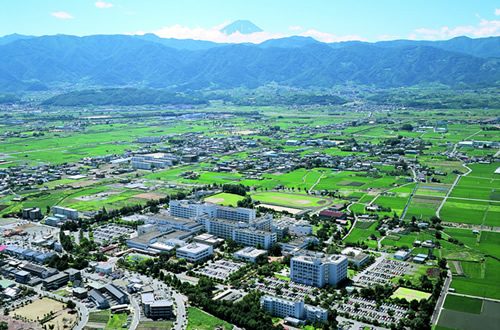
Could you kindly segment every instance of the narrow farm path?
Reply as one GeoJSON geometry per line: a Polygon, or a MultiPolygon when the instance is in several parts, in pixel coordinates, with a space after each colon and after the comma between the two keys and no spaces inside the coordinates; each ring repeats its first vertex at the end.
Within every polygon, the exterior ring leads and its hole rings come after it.
{"type": "Polygon", "coordinates": [[[321,174],[321,175],[316,182],[316,183],[313,184],[309,190],[309,194],[311,194],[312,191],[315,186],[319,183],[321,179],[324,175],[325,174],[321,174]]]}

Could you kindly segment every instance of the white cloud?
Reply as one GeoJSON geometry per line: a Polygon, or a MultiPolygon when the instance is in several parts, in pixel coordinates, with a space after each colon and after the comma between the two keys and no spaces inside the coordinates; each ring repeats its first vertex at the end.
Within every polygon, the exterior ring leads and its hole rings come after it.
{"type": "Polygon", "coordinates": [[[111,3],[105,3],[104,1],[100,0],[96,2],[95,1],[95,6],[98,8],[110,8],[115,6],[111,3]]]}
{"type": "Polygon", "coordinates": [[[383,34],[378,36],[378,40],[380,41],[395,40],[402,39],[401,36],[397,35],[396,35],[383,34]]]}
{"type": "Polygon", "coordinates": [[[500,16],[500,8],[496,8],[495,10],[495,14],[496,16],[500,16]]]}
{"type": "MultiPolygon", "coordinates": [[[[217,26],[207,29],[199,27],[191,28],[177,24],[172,26],[167,26],[151,32],[158,36],[164,38],[187,39],[213,41],[219,43],[260,43],[267,40],[288,37],[289,35],[279,33],[259,32],[248,34],[242,34],[238,32],[228,35],[221,32],[220,29],[230,23],[225,22],[217,26]]],[[[141,35],[149,32],[143,31],[139,31],[133,34],[141,35]]]]}
{"type": "Polygon", "coordinates": [[[301,26],[289,26],[288,29],[294,31],[299,31],[303,29],[301,26]]]}
{"type": "Polygon", "coordinates": [[[57,18],[62,19],[73,19],[74,17],[70,14],[66,12],[62,12],[63,11],[59,12],[52,12],[51,15],[57,18]]]}
{"type": "Polygon", "coordinates": [[[351,35],[339,36],[325,32],[323,32],[315,30],[308,30],[304,32],[299,34],[299,36],[310,37],[322,42],[329,43],[345,41],[359,40],[360,41],[365,41],[367,40],[358,35],[351,35]]]}
{"type": "Polygon", "coordinates": [[[258,44],[267,40],[289,37],[292,35],[311,37],[319,41],[326,42],[334,42],[356,40],[366,41],[365,39],[357,35],[338,36],[333,34],[312,30],[305,31],[299,34],[293,33],[294,34],[272,33],[264,31],[247,34],[242,34],[238,32],[228,35],[224,34],[220,30],[231,22],[225,22],[217,26],[207,29],[200,27],[191,28],[177,24],[171,26],[167,26],[155,31],[138,31],[134,33],[127,33],[130,34],[141,35],[152,32],[158,36],[164,38],[203,40],[221,43],[254,43],[258,44]]]}
{"type": "Polygon", "coordinates": [[[467,36],[476,38],[494,36],[500,36],[500,20],[487,20],[476,15],[480,21],[477,25],[459,26],[452,28],[445,26],[438,29],[420,28],[415,30],[408,38],[411,39],[426,39],[430,40],[447,39],[453,38],[459,36],[467,36]]]}

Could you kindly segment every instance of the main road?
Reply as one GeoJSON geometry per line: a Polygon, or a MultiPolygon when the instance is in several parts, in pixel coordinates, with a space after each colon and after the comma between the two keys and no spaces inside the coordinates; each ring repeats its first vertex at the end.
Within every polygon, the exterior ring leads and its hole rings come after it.
{"type": "Polygon", "coordinates": [[[431,325],[437,325],[438,320],[442,310],[446,296],[449,290],[449,287],[451,283],[452,279],[452,275],[450,271],[451,270],[448,270],[446,279],[442,289],[433,314],[431,320],[431,325]]]}

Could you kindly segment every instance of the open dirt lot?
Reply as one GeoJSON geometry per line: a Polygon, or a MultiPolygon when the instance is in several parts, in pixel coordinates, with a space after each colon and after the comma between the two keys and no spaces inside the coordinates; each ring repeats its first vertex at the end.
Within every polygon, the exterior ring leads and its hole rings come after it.
{"type": "Polygon", "coordinates": [[[152,200],[158,200],[162,198],[166,197],[166,195],[155,193],[140,193],[142,194],[133,195],[132,197],[136,198],[140,198],[152,200]]]}
{"type": "Polygon", "coordinates": [[[13,317],[9,316],[0,315],[0,322],[6,322],[8,325],[8,329],[42,329],[42,328],[39,323],[35,322],[25,322],[18,320],[14,319],[13,317]]]}
{"type": "Polygon", "coordinates": [[[292,214],[296,214],[301,212],[303,210],[292,208],[284,207],[267,204],[259,204],[259,206],[262,206],[268,208],[273,209],[280,212],[282,211],[286,211],[292,214]]]}
{"type": "Polygon", "coordinates": [[[37,300],[30,304],[17,309],[11,313],[17,315],[25,317],[32,320],[37,320],[37,317],[43,318],[45,314],[49,314],[51,311],[56,312],[64,309],[64,305],[57,301],[47,298],[44,298],[37,300]]]}
{"type": "Polygon", "coordinates": [[[210,197],[205,199],[207,202],[216,203],[224,202],[226,200],[223,198],[210,197]]]}

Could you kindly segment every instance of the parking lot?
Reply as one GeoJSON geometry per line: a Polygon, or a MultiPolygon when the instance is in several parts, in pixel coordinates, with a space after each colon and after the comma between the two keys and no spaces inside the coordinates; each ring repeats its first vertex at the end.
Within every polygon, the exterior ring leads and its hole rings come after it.
{"type": "Polygon", "coordinates": [[[354,280],[357,284],[366,285],[370,286],[376,284],[383,284],[389,281],[397,276],[399,277],[409,273],[413,273],[417,270],[419,266],[405,262],[388,259],[383,259],[383,260],[375,264],[368,268],[364,271],[357,274],[354,280]]]}
{"type": "Polygon", "coordinates": [[[242,263],[238,263],[230,261],[222,260],[217,260],[217,261],[210,263],[203,268],[199,270],[194,271],[195,273],[224,281],[228,278],[229,275],[237,271],[246,265],[242,263]]]}
{"type": "Polygon", "coordinates": [[[314,289],[321,290],[315,287],[289,281],[283,279],[279,279],[274,277],[266,277],[261,280],[255,279],[255,284],[251,285],[252,287],[261,291],[268,294],[282,297],[287,299],[294,300],[299,300],[304,299],[305,295],[314,296],[313,291],[314,289]],[[276,294],[276,288],[281,288],[281,294],[276,294]]]}
{"type": "Polygon", "coordinates": [[[397,323],[401,319],[405,317],[409,309],[393,304],[382,304],[377,307],[377,301],[359,297],[350,297],[346,303],[332,305],[332,307],[337,309],[340,312],[346,312],[349,314],[349,318],[354,317],[364,317],[372,320],[377,320],[382,323],[388,324],[393,323],[397,323]]]}

